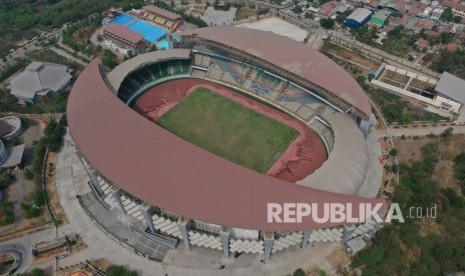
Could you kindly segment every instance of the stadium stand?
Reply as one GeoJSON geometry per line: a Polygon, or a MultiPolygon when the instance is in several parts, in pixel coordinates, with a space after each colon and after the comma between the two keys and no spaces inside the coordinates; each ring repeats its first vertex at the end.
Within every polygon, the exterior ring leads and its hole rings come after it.
{"type": "Polygon", "coordinates": [[[142,7],[142,11],[143,10],[139,17],[171,30],[175,30],[181,26],[183,22],[183,19],[181,15],[174,13],[152,5],[142,7]]]}
{"type": "Polygon", "coordinates": [[[136,96],[155,84],[167,79],[171,79],[177,76],[182,77],[189,73],[191,60],[189,59],[176,59],[174,60],[169,60],[153,64],[130,73],[123,81],[118,92],[118,96],[122,101],[127,102],[131,101],[136,96]]]}
{"type": "Polygon", "coordinates": [[[276,104],[285,108],[290,112],[301,118],[304,122],[309,122],[317,116],[323,113],[329,117],[337,111],[335,110],[308,92],[293,84],[273,74],[261,69],[233,60],[219,57],[198,51],[194,53],[193,65],[206,70],[206,73],[200,73],[199,70],[195,70],[195,78],[204,78],[215,81],[219,81],[240,89],[243,89],[261,98],[276,104]]]}

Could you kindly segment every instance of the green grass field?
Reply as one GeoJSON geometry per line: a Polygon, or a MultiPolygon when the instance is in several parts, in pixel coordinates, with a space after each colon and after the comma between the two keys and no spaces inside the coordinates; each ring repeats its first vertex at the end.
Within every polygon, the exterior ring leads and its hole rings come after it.
{"type": "Polygon", "coordinates": [[[299,134],[297,130],[259,113],[227,98],[206,89],[201,88],[193,92],[183,101],[179,103],[157,120],[157,124],[185,140],[228,160],[261,173],[266,173],[273,164],[299,134]]]}

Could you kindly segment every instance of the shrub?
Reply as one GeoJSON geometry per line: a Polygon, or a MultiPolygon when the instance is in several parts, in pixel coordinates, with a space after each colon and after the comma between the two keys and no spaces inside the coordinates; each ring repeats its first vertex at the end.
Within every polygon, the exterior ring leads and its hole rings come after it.
{"type": "Polygon", "coordinates": [[[304,270],[300,268],[299,268],[295,270],[293,274],[293,276],[305,276],[306,274],[304,270]]]}
{"type": "Polygon", "coordinates": [[[21,209],[24,217],[27,218],[32,218],[36,217],[40,215],[40,209],[38,206],[32,205],[28,203],[23,202],[22,204],[21,202],[21,209]]]}
{"type": "Polygon", "coordinates": [[[38,206],[41,206],[45,204],[45,195],[43,191],[40,187],[36,187],[33,191],[32,194],[34,203],[38,206]]]}
{"type": "Polygon", "coordinates": [[[34,173],[28,168],[24,171],[24,175],[25,179],[29,180],[33,180],[34,178],[34,173]]]}
{"type": "Polygon", "coordinates": [[[109,276],[136,276],[139,274],[135,271],[132,271],[127,268],[127,267],[120,265],[111,265],[106,271],[109,276]]]}
{"type": "Polygon", "coordinates": [[[0,181],[0,189],[3,189],[9,186],[14,180],[14,176],[10,173],[5,173],[1,176],[0,181]]]}

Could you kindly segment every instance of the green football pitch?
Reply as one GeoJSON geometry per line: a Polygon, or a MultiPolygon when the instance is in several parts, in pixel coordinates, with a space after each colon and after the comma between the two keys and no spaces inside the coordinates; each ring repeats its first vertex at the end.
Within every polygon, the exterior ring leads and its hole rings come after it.
{"type": "Polygon", "coordinates": [[[266,172],[299,134],[297,130],[246,107],[229,99],[204,88],[200,88],[192,93],[183,101],[179,103],[162,116],[156,123],[181,138],[219,156],[243,166],[262,173],[266,172]]]}

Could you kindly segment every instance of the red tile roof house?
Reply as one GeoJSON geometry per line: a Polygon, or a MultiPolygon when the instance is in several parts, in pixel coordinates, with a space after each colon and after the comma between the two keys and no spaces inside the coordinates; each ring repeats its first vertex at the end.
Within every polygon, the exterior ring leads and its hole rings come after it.
{"type": "Polygon", "coordinates": [[[322,16],[327,18],[332,16],[334,13],[334,9],[340,5],[341,4],[337,1],[332,1],[322,5],[320,8],[319,14],[322,16]]]}
{"type": "Polygon", "coordinates": [[[399,22],[399,25],[401,25],[405,27],[409,22],[411,20],[406,16],[405,16],[401,18],[399,22]]]}
{"type": "Polygon", "coordinates": [[[446,25],[442,28],[441,32],[442,31],[443,32],[450,33],[454,27],[454,25],[450,24],[446,25]]]}
{"type": "Polygon", "coordinates": [[[430,48],[429,47],[429,42],[426,40],[422,38],[419,38],[415,44],[416,44],[418,49],[421,50],[430,48]]]}
{"type": "Polygon", "coordinates": [[[433,26],[434,25],[431,21],[427,20],[420,20],[415,24],[414,29],[416,33],[417,31],[417,33],[424,29],[425,30],[430,30],[433,26]]]}
{"type": "Polygon", "coordinates": [[[421,3],[415,2],[417,3],[413,3],[411,8],[409,9],[407,13],[412,16],[421,16],[422,13],[427,6],[427,5],[421,3]]]}
{"type": "Polygon", "coordinates": [[[431,30],[427,32],[428,36],[433,37],[439,37],[440,34],[436,31],[432,30],[431,30]]]}
{"type": "Polygon", "coordinates": [[[455,43],[453,42],[446,45],[446,50],[450,52],[454,52],[457,51],[458,45],[455,43]]]}

